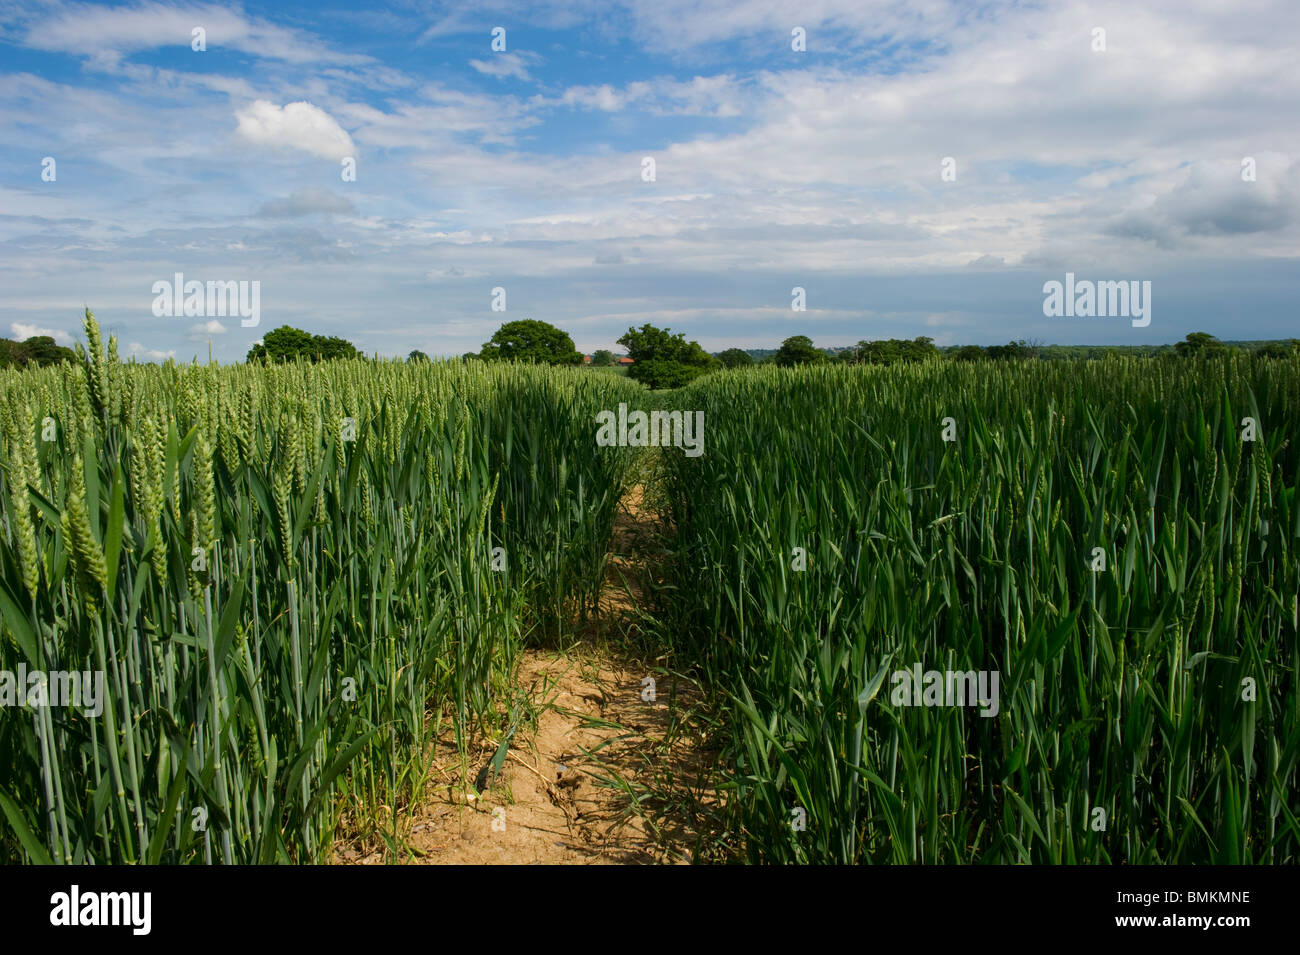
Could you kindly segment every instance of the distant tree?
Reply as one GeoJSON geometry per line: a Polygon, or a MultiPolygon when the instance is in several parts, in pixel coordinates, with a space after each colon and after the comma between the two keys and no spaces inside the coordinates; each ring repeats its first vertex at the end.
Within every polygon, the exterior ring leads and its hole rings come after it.
{"type": "Polygon", "coordinates": [[[15,366],[21,367],[26,364],[26,355],[21,343],[7,339],[0,338],[0,368],[15,366]]]}
{"type": "Polygon", "coordinates": [[[1206,357],[1224,354],[1227,350],[1226,346],[1216,338],[1208,333],[1200,332],[1188,333],[1184,341],[1175,344],[1175,354],[1183,358],[1206,357]]]}
{"type": "Polygon", "coordinates": [[[921,336],[909,341],[900,342],[900,352],[904,361],[919,361],[938,356],[938,349],[933,343],[933,338],[926,336],[921,336]]]}
{"type": "Polygon", "coordinates": [[[361,352],[349,342],[341,338],[335,337],[313,336],[312,340],[311,351],[314,361],[319,361],[363,357],[361,352]]]}
{"type": "Polygon", "coordinates": [[[901,359],[901,350],[896,340],[879,340],[859,343],[858,353],[861,361],[873,364],[891,364],[901,359]]]}
{"type": "Polygon", "coordinates": [[[674,362],[651,359],[636,363],[628,368],[628,376],[652,389],[670,389],[683,387],[702,374],[702,370],[674,362]]]}
{"type": "Polygon", "coordinates": [[[479,357],[486,362],[511,361],[535,364],[565,365],[582,364],[583,356],[575,348],[571,337],[565,332],[545,322],[529,319],[504,323],[481,350],[479,357]]]}
{"type": "Polygon", "coordinates": [[[990,346],[986,352],[987,357],[997,360],[1023,360],[1032,357],[1032,351],[1029,345],[1023,340],[1010,342],[1002,346],[990,346]]]}
{"type": "Polygon", "coordinates": [[[300,358],[310,358],[313,336],[308,332],[285,325],[265,334],[262,342],[253,346],[248,353],[247,361],[260,360],[271,362],[287,362],[300,358]]]}
{"type": "Polygon", "coordinates": [[[17,367],[54,365],[64,361],[74,362],[77,356],[71,349],[58,345],[51,336],[32,336],[21,342],[7,339],[0,339],[0,368],[12,365],[17,367]]]}
{"type": "Polygon", "coordinates": [[[862,362],[887,365],[897,362],[907,362],[920,361],[939,354],[938,350],[933,344],[933,338],[923,336],[912,340],[893,339],[870,341],[860,341],[851,349],[847,350],[852,356],[847,359],[855,363],[862,362]]]}
{"type": "Polygon", "coordinates": [[[1273,342],[1259,349],[1256,354],[1261,357],[1272,359],[1284,359],[1300,352],[1300,339],[1290,339],[1284,342],[1273,342]]]}
{"type": "Polygon", "coordinates": [[[336,337],[317,336],[305,331],[285,325],[267,333],[260,344],[255,344],[247,354],[246,360],[276,363],[291,362],[300,359],[314,363],[326,360],[363,357],[349,341],[336,337]]]}
{"type": "Polygon", "coordinates": [[[416,349],[408,353],[407,362],[413,362],[422,361],[427,362],[430,360],[427,354],[420,350],[416,349]]]}
{"type": "Polygon", "coordinates": [[[985,349],[977,345],[965,345],[959,347],[952,352],[952,357],[957,360],[962,361],[974,361],[984,359],[986,355],[985,349]]]}
{"type": "Polygon", "coordinates": [[[627,350],[634,363],[628,368],[628,376],[654,389],[681,387],[697,377],[721,366],[721,362],[709,355],[695,341],[687,342],[683,333],[672,334],[670,329],[660,329],[647,323],[639,329],[631,328],[617,342],[627,350]]]}
{"type": "Polygon", "coordinates": [[[810,337],[800,335],[790,337],[784,340],[775,357],[776,364],[783,367],[792,367],[796,365],[818,363],[826,360],[825,354],[814,347],[810,337]]]}
{"type": "Polygon", "coordinates": [[[75,353],[69,348],[58,345],[51,336],[33,336],[22,342],[22,346],[26,352],[30,362],[40,366],[45,366],[59,363],[64,361],[75,362],[75,353]]]}
{"type": "Polygon", "coordinates": [[[720,360],[709,354],[696,341],[690,341],[683,352],[680,360],[689,366],[702,368],[706,370],[715,370],[722,367],[720,360]]]}
{"type": "Polygon", "coordinates": [[[683,332],[673,335],[670,328],[661,329],[646,323],[639,329],[631,328],[616,341],[627,349],[630,357],[637,363],[652,361],[676,361],[685,353],[686,343],[683,332]]]}
{"type": "Polygon", "coordinates": [[[466,352],[461,357],[463,361],[468,361],[473,360],[478,361],[482,360],[478,353],[470,352],[466,352]]]}
{"type": "Polygon", "coordinates": [[[598,350],[592,353],[592,360],[591,365],[599,367],[606,367],[616,365],[616,360],[614,354],[608,350],[598,350]]]}
{"type": "Polygon", "coordinates": [[[720,353],[717,357],[726,368],[731,369],[742,367],[747,367],[753,364],[753,358],[745,351],[738,348],[730,348],[720,353]]]}

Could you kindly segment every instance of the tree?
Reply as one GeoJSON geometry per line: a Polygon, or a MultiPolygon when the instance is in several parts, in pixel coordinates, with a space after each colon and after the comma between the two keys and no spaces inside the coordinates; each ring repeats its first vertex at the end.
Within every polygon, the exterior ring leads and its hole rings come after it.
{"type": "Polygon", "coordinates": [[[408,353],[407,362],[415,362],[420,361],[427,362],[431,359],[423,351],[416,349],[408,353]]]}
{"type": "Polygon", "coordinates": [[[313,336],[312,340],[311,351],[314,361],[330,360],[344,358],[358,358],[363,356],[351,343],[343,339],[336,337],[313,336]]]}
{"type": "Polygon", "coordinates": [[[1032,357],[1032,351],[1029,345],[1023,340],[1018,340],[1003,346],[991,346],[986,350],[987,357],[997,360],[1022,360],[1032,357]]]}
{"type": "Polygon", "coordinates": [[[616,360],[612,352],[608,350],[598,350],[593,353],[591,365],[599,367],[606,367],[616,365],[616,360]]]}
{"type": "Polygon", "coordinates": [[[900,360],[902,355],[898,340],[891,339],[889,340],[865,341],[859,342],[857,350],[861,360],[868,363],[888,365],[900,360]]]}
{"type": "Polygon", "coordinates": [[[276,363],[291,362],[301,359],[315,363],[325,360],[362,357],[361,353],[349,342],[341,338],[320,336],[286,325],[267,333],[260,344],[255,344],[248,353],[246,360],[251,362],[256,360],[276,363]]]}
{"type": "Polygon", "coordinates": [[[617,341],[627,349],[633,362],[628,372],[629,377],[655,389],[680,387],[697,377],[721,366],[719,361],[706,353],[696,341],[686,342],[683,332],[673,335],[670,329],[660,329],[646,323],[639,330],[631,328],[617,341]]]}
{"type": "Polygon", "coordinates": [[[32,336],[21,342],[0,338],[0,368],[12,365],[19,367],[34,366],[42,367],[66,361],[73,362],[77,359],[72,349],[57,345],[51,336],[32,336]]]}
{"type": "Polygon", "coordinates": [[[933,338],[926,336],[921,336],[909,341],[900,341],[900,353],[903,361],[921,361],[938,355],[938,349],[933,343],[933,338]]]}
{"type": "Polygon", "coordinates": [[[1300,351],[1300,340],[1294,339],[1280,342],[1273,342],[1260,348],[1256,353],[1260,357],[1272,359],[1285,359],[1300,351]]]}
{"type": "Polygon", "coordinates": [[[910,362],[921,361],[939,354],[930,337],[923,336],[910,340],[893,339],[870,341],[859,341],[854,348],[847,349],[841,355],[842,360],[888,365],[897,362],[910,362]]]}
{"type": "Polygon", "coordinates": [[[15,366],[21,367],[25,365],[27,356],[22,343],[15,341],[0,338],[0,368],[15,366]]]}
{"type": "Polygon", "coordinates": [[[1188,358],[1208,357],[1224,354],[1227,349],[1225,345],[1212,335],[1202,332],[1188,333],[1184,341],[1175,344],[1175,352],[1178,357],[1188,358]]]}
{"type": "Polygon", "coordinates": [[[545,322],[526,319],[504,323],[481,350],[480,357],[485,361],[511,361],[535,364],[565,365],[582,364],[583,357],[575,348],[571,337],[565,332],[545,322]]]}
{"type": "Polygon", "coordinates": [[[787,338],[778,350],[775,359],[777,365],[784,367],[791,367],[802,364],[818,363],[825,360],[826,356],[814,347],[811,339],[806,336],[799,335],[787,338]]]}
{"type": "Polygon", "coordinates": [[[750,366],[754,363],[752,357],[744,350],[737,348],[730,348],[720,353],[717,357],[726,369],[731,369],[750,366]]]}
{"type": "Polygon", "coordinates": [[[975,361],[984,359],[986,356],[985,350],[981,347],[976,345],[964,345],[956,349],[952,354],[953,358],[960,361],[975,361]]]}
{"type": "Polygon", "coordinates": [[[248,360],[260,359],[271,362],[283,362],[292,361],[300,357],[310,358],[313,337],[310,333],[285,325],[267,333],[260,344],[255,344],[248,353],[248,360]]]}

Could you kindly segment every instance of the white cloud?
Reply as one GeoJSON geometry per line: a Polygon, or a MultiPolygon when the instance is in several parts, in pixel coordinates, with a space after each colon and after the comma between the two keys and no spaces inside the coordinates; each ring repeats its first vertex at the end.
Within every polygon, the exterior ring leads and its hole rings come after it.
{"type": "Polygon", "coordinates": [[[54,339],[57,343],[65,346],[71,344],[73,338],[66,332],[61,330],[36,326],[32,324],[19,322],[13,322],[10,327],[12,333],[17,341],[21,341],[34,337],[49,337],[54,339]]]}
{"type": "Polygon", "coordinates": [[[498,78],[514,77],[523,81],[531,80],[527,67],[528,62],[538,62],[541,58],[535,54],[516,52],[503,52],[494,54],[486,60],[471,59],[468,64],[481,74],[498,78]]]}
{"type": "Polygon", "coordinates": [[[606,83],[596,86],[575,86],[567,88],[555,102],[561,105],[612,112],[635,106],[654,115],[692,115],[724,118],[742,115],[741,86],[729,74],[697,76],[686,82],[666,77],[632,82],[618,90],[606,83]]]}
{"type": "Polygon", "coordinates": [[[1110,234],[1150,240],[1167,247],[1186,244],[1188,239],[1241,236],[1282,230],[1300,220],[1300,193],[1293,185],[1300,170],[1300,160],[1290,161],[1288,157],[1272,154],[1260,154],[1267,172],[1260,182],[1243,182],[1238,157],[1192,163],[1183,169],[1180,181],[1170,190],[1160,195],[1149,192],[1138,196],[1106,229],[1110,234]]]}
{"type": "Polygon", "coordinates": [[[808,57],[885,40],[945,38],[954,31],[954,24],[995,20],[998,9],[992,5],[981,5],[979,17],[971,14],[967,0],[801,0],[796,4],[775,3],[770,0],[662,0],[652,4],[623,0],[619,4],[631,22],[631,37],[650,50],[680,57],[699,56],[701,49],[717,43],[771,51],[773,56],[800,56],[791,51],[791,28],[801,25],[807,32],[808,57]]]}
{"type": "Polygon", "coordinates": [[[289,196],[275,199],[263,204],[258,213],[261,218],[298,218],[318,213],[329,214],[354,215],[356,210],[352,203],[342,196],[324,189],[314,187],[296,191],[289,196]]]}
{"type": "Polygon", "coordinates": [[[437,281],[450,278],[458,279],[469,278],[480,278],[491,273],[485,270],[472,270],[457,266],[428,270],[425,274],[426,279],[437,281]]]}
{"type": "Polygon", "coordinates": [[[129,353],[137,357],[142,357],[149,360],[165,360],[169,358],[174,358],[176,353],[175,349],[171,349],[164,351],[156,349],[148,349],[139,342],[131,342],[129,346],[129,353]]]}
{"type": "Polygon", "coordinates": [[[248,141],[259,145],[296,148],[324,158],[337,159],[355,154],[356,150],[351,137],[328,113],[306,101],[293,102],[281,107],[265,100],[257,100],[248,106],[236,112],[238,122],[237,135],[248,141]]]}
{"type": "Polygon", "coordinates": [[[318,63],[359,64],[374,62],[370,56],[337,53],[328,49],[319,39],[219,5],[185,4],[176,6],[148,2],[112,8],[80,3],[68,3],[55,15],[31,12],[23,44],[36,49],[84,55],[103,68],[115,69],[124,54],[166,47],[191,47],[193,28],[202,27],[206,32],[207,52],[194,54],[212,56],[222,49],[232,49],[255,56],[298,64],[318,63]]]}
{"type": "Polygon", "coordinates": [[[630,99],[629,94],[616,92],[608,83],[596,87],[588,86],[572,87],[565,91],[561,99],[562,104],[612,112],[621,109],[630,99]]]}
{"type": "Polygon", "coordinates": [[[201,340],[209,336],[224,334],[229,330],[218,319],[213,319],[207,322],[192,325],[189,330],[189,337],[193,340],[201,340]]]}
{"type": "Polygon", "coordinates": [[[356,131],[356,139],[367,146],[380,149],[413,148],[433,154],[444,152],[458,137],[477,138],[481,143],[510,144],[515,131],[538,124],[541,120],[530,112],[530,105],[513,96],[484,94],[455,90],[434,82],[419,88],[419,100],[412,102],[397,102],[390,113],[363,103],[340,104],[334,111],[356,131]]]}

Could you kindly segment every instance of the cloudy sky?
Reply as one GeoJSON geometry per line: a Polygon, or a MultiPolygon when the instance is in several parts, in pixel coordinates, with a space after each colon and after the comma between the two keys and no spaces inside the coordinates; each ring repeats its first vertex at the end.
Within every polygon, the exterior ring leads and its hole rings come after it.
{"type": "Polygon", "coordinates": [[[795,333],[829,346],[873,338],[931,336],[940,344],[999,343],[1020,337],[1060,343],[1168,343],[1196,329],[1235,339],[1300,336],[1300,35],[1294,0],[1150,0],[1122,3],[834,0],[573,0],[563,3],[251,4],[0,2],[0,337],[75,336],[86,305],[139,358],[240,360],[259,336],[282,323],[349,339],[368,353],[449,355],[478,349],[503,320],[535,317],[562,326],[584,351],[610,347],[630,325],[665,324],[710,348],[774,346],[795,333]],[[1127,318],[1046,318],[1043,282],[1077,279],[1152,281],[1151,324],[1136,329],[1127,318]],[[184,279],[260,282],[260,326],[244,328],[238,316],[155,316],[153,284],[184,279]],[[505,289],[506,312],[492,311],[494,288],[505,289]],[[806,310],[792,310],[793,287],[805,289],[806,310]]]}

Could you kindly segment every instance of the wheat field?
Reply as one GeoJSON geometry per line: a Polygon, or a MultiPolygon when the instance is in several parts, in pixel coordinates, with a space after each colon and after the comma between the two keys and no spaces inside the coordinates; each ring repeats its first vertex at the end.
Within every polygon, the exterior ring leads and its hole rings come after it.
{"type": "Polygon", "coordinates": [[[458,745],[499,717],[522,646],[568,629],[596,605],[619,501],[651,457],[667,547],[652,608],[659,652],[707,686],[717,707],[720,778],[716,837],[732,858],[754,862],[1294,863],[1300,859],[1296,761],[1300,751],[1297,632],[1300,364],[1239,355],[1196,363],[1149,359],[752,370],[710,375],[678,391],[653,395],[622,376],[472,362],[343,361],[275,366],[122,363],[88,311],[79,363],[0,374],[0,621],[0,670],[103,672],[102,712],[47,706],[6,708],[0,721],[0,861],[76,863],[309,863],[324,860],[342,821],[384,832],[422,795],[434,742],[449,731],[458,745]],[[704,412],[706,452],[597,446],[596,416],[621,404],[704,412]],[[897,698],[896,674],[913,669],[997,674],[996,707],[912,705],[897,698]]]}

